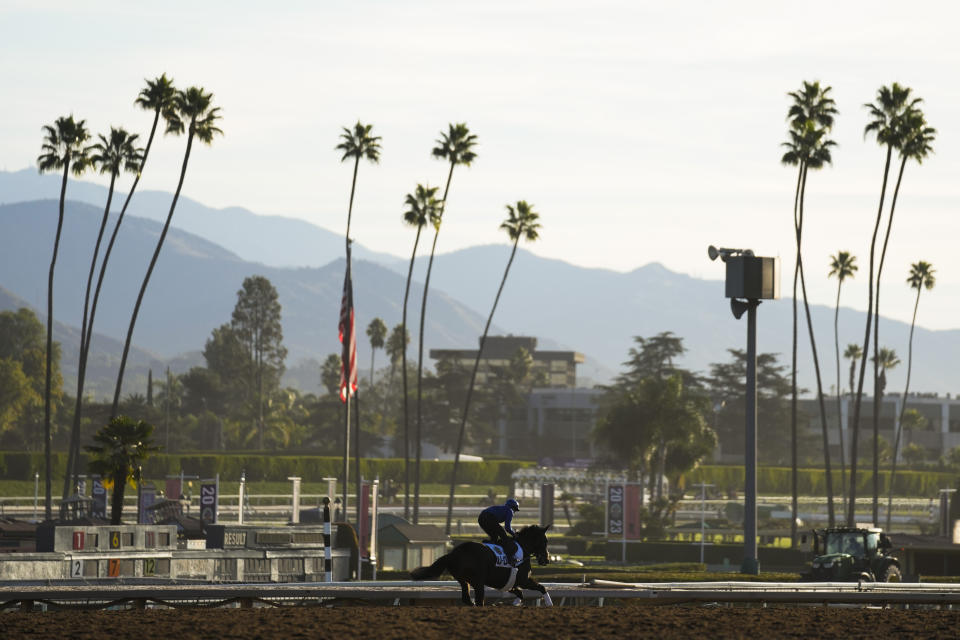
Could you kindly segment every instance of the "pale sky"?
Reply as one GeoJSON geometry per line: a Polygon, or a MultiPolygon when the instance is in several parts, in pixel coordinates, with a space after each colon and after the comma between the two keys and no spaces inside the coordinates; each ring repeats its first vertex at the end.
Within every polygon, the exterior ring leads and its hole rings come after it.
{"type": "MultiPolygon", "coordinates": [[[[352,166],[341,164],[335,147],[341,127],[362,120],[382,136],[382,162],[361,165],[352,235],[368,248],[407,257],[414,234],[400,225],[403,198],[419,181],[442,186],[447,166],[429,157],[434,141],[450,122],[465,121],[480,140],[474,166],[456,169],[438,251],[445,252],[477,244],[506,241],[499,228],[505,204],[525,198],[542,214],[542,238],[531,251],[581,265],[627,271],[655,261],[693,276],[721,279],[723,267],[705,258],[708,244],[734,246],[793,260],[791,209],[796,173],[779,164],[789,92],[808,79],[831,85],[839,110],[833,166],[809,177],[805,238],[809,294],[814,302],[833,305],[836,289],[826,278],[828,255],[846,249],[858,255],[862,275],[845,287],[843,305],[865,309],[869,237],[879,197],[884,151],[863,136],[867,103],[881,85],[897,81],[913,88],[938,134],[930,160],[907,166],[885,272],[884,315],[909,321],[913,299],[904,282],[910,263],[924,258],[937,268],[938,286],[921,300],[919,324],[931,328],[960,328],[960,264],[955,219],[960,210],[960,49],[955,2],[616,2],[610,1],[352,2],[128,2],[0,0],[0,169],[17,170],[32,166],[40,150],[42,125],[71,112],[98,133],[115,124],[146,134],[151,119],[132,105],[145,80],[166,71],[180,87],[197,84],[214,93],[226,136],[193,153],[183,193],[212,207],[243,206],[258,213],[294,216],[343,233],[352,166]]],[[[155,143],[141,188],[174,190],[184,140],[167,138],[155,143]]],[[[781,289],[790,295],[786,267],[781,289]]]]}

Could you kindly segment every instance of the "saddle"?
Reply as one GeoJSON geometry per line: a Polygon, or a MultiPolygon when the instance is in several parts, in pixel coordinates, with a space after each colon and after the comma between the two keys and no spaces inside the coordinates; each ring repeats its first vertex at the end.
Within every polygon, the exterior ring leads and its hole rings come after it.
{"type": "Polygon", "coordinates": [[[486,540],[481,543],[492,551],[496,560],[496,566],[504,568],[514,568],[523,562],[523,553],[522,549],[518,543],[514,541],[507,541],[502,545],[486,540]]]}

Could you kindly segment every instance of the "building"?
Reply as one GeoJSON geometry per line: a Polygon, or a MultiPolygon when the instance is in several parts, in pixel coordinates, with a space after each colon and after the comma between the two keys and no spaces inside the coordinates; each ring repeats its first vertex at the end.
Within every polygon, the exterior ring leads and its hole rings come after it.
{"type": "MultiPolygon", "coordinates": [[[[584,354],[572,351],[553,351],[537,350],[537,338],[521,336],[488,336],[484,347],[476,382],[481,386],[485,384],[493,368],[509,366],[511,360],[521,348],[529,352],[533,360],[532,374],[535,379],[539,378],[544,382],[541,386],[552,388],[576,388],[576,365],[584,362],[584,354]]],[[[432,349],[429,353],[430,357],[436,360],[450,359],[471,370],[477,358],[478,349],[432,349]]]]}
{"type": "MultiPolygon", "coordinates": [[[[908,444],[916,444],[927,451],[928,459],[934,460],[960,445],[960,397],[940,396],[936,394],[910,394],[906,400],[906,409],[918,411],[927,421],[924,429],[904,430],[901,437],[900,454],[908,444]]],[[[897,427],[903,402],[902,394],[881,397],[879,417],[879,435],[891,444],[895,441],[897,427]]],[[[861,400],[859,440],[863,455],[872,444],[872,436],[874,405],[872,396],[863,395],[861,400]]],[[[825,397],[826,418],[831,455],[839,456],[840,434],[838,428],[838,405],[836,397],[825,397]]],[[[839,423],[842,427],[844,448],[848,457],[852,437],[851,424],[855,398],[847,394],[839,402],[839,423]]],[[[800,408],[809,419],[808,428],[818,433],[821,429],[818,402],[814,399],[802,399],[799,404],[800,408]]]]}

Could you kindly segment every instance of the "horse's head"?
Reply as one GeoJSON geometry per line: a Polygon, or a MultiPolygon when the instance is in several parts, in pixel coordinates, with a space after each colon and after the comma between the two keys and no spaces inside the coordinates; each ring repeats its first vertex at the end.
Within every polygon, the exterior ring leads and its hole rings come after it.
{"type": "Polygon", "coordinates": [[[547,548],[548,542],[545,532],[552,526],[540,527],[536,525],[531,525],[521,529],[518,533],[517,540],[526,553],[535,558],[540,566],[549,564],[549,556],[547,548]]]}

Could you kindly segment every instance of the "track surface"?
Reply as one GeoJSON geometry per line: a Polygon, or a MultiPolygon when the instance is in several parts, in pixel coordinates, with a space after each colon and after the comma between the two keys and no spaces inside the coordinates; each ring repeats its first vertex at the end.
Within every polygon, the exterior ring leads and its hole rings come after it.
{"type": "Polygon", "coordinates": [[[126,611],[68,611],[41,613],[0,613],[0,628],[4,639],[27,638],[86,639],[90,640],[228,638],[268,640],[286,638],[334,638],[338,640],[394,639],[443,640],[507,636],[517,640],[546,640],[618,638],[693,638],[713,640],[719,638],[866,638],[956,638],[960,627],[960,611],[799,608],[717,608],[639,605],[622,607],[515,608],[504,606],[476,609],[465,607],[297,607],[274,609],[197,609],[126,611]]]}

